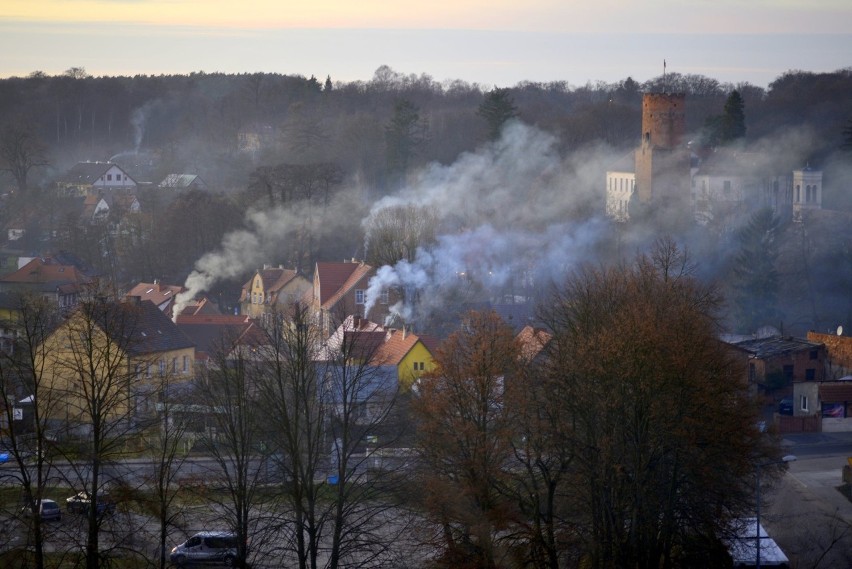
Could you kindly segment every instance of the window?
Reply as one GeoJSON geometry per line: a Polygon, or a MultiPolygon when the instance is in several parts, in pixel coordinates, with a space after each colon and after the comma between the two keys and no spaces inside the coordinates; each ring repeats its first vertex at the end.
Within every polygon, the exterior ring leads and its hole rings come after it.
{"type": "Polygon", "coordinates": [[[806,395],[802,395],[800,399],[801,401],[801,410],[807,412],[808,410],[808,398],[806,395]]]}
{"type": "Polygon", "coordinates": [[[161,375],[165,374],[166,368],[166,363],[164,359],[159,360],[159,372],[161,375]]]}
{"type": "Polygon", "coordinates": [[[805,379],[808,381],[814,381],[815,379],[815,369],[813,368],[810,368],[806,369],[805,379]]]}
{"type": "Polygon", "coordinates": [[[749,365],[749,382],[752,383],[755,381],[756,377],[756,368],[755,364],[751,363],[749,365]]]}
{"type": "Polygon", "coordinates": [[[792,382],[794,373],[794,369],[793,365],[784,365],[782,370],[784,379],[786,383],[792,382]]]}
{"type": "Polygon", "coordinates": [[[361,289],[357,289],[359,290],[355,290],[355,303],[358,304],[364,304],[365,302],[365,291],[361,289]]]}
{"type": "Polygon", "coordinates": [[[380,295],[380,303],[383,304],[388,304],[389,302],[389,291],[385,290],[383,290],[380,295]]]}
{"type": "Polygon", "coordinates": [[[723,191],[726,196],[730,195],[732,187],[731,181],[726,179],[723,183],[723,191]]]}
{"type": "Polygon", "coordinates": [[[152,366],[150,365],[147,366],[146,374],[149,379],[152,375],[152,366]]]}
{"type": "Polygon", "coordinates": [[[189,357],[185,355],[183,357],[183,373],[187,373],[189,368],[189,357]]]}
{"type": "Polygon", "coordinates": [[[177,373],[178,369],[177,357],[173,357],[172,364],[172,371],[173,373],[177,373]]]}
{"type": "Polygon", "coordinates": [[[422,372],[425,368],[425,362],[420,362],[419,364],[419,368],[422,372]]]}
{"type": "Polygon", "coordinates": [[[112,174],[107,174],[107,181],[112,181],[112,174]]]}

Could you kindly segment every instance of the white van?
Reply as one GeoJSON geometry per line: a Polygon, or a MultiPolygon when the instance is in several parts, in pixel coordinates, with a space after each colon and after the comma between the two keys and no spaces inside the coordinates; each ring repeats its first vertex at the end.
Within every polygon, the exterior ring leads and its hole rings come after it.
{"type": "Polygon", "coordinates": [[[183,543],[173,548],[170,554],[170,561],[180,567],[191,564],[216,564],[234,566],[237,556],[237,539],[235,534],[231,532],[216,532],[207,531],[197,533],[183,543]]]}

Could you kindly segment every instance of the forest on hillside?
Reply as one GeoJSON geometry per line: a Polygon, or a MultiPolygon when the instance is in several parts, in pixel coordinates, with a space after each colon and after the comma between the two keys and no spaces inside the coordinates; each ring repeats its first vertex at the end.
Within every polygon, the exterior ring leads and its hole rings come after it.
{"type": "MultiPolygon", "coordinates": [[[[713,234],[713,228],[685,227],[674,237],[688,245],[701,275],[722,283],[730,299],[772,296],[774,308],[764,314],[768,323],[795,331],[851,322],[852,308],[847,292],[852,284],[852,256],[846,212],[852,211],[852,97],[852,68],[824,74],[789,70],[764,89],[750,84],[726,85],[706,76],[671,73],[641,82],[629,77],[616,83],[523,83],[495,90],[460,80],[440,83],[427,75],[403,74],[383,65],[369,81],[344,82],[267,73],[92,77],[79,67],[53,77],[39,72],[0,80],[0,169],[2,226],[25,219],[26,237],[13,245],[30,255],[68,248],[123,286],[155,279],[181,284],[193,270],[215,276],[207,292],[231,297],[252,270],[266,263],[295,266],[308,274],[316,261],[361,258],[377,265],[393,266],[404,261],[422,270],[435,295],[447,303],[448,274],[488,275],[498,286],[490,288],[482,277],[462,299],[535,297],[526,288],[532,280],[539,289],[585,262],[613,262],[644,248],[660,234],[654,225],[615,226],[603,218],[604,172],[635,147],[640,137],[642,92],[662,91],[686,93],[689,140],[700,143],[735,89],[741,96],[745,115],[745,146],[778,156],[786,172],[806,165],[823,170],[823,208],[833,214],[812,223],[754,219],[750,243],[747,230],[713,234]],[[62,205],[52,183],[78,161],[109,161],[118,164],[138,181],[142,214],[117,231],[82,225],[62,205]],[[755,246],[767,253],[770,282],[753,279],[750,290],[736,289],[738,267],[755,246]],[[168,192],[155,186],[172,173],[199,174],[209,186],[208,191],[168,192]],[[26,177],[14,176],[14,142],[27,149],[26,177]]],[[[731,324],[744,329],[745,319],[731,315],[731,324]]]]}

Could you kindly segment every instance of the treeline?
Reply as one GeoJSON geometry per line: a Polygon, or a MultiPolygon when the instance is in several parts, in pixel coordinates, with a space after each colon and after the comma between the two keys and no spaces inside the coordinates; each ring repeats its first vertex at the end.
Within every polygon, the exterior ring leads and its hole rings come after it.
{"type": "MultiPolygon", "coordinates": [[[[39,72],[0,80],[0,116],[4,124],[25,124],[45,146],[49,168],[38,173],[40,184],[79,160],[107,159],[128,152],[119,163],[130,169],[144,169],[136,152],[144,149],[149,160],[157,163],[147,170],[152,181],[171,172],[198,173],[222,189],[243,187],[253,164],[333,162],[378,192],[388,192],[394,177],[387,174],[394,166],[385,131],[402,101],[409,103],[423,121],[422,138],[408,166],[414,168],[432,162],[448,163],[479,145],[488,134],[488,125],[475,114],[489,88],[459,80],[440,83],[428,75],[402,74],[383,65],[369,81],[342,82],[268,73],[223,74],[202,72],[183,75],[92,77],[81,68],[72,68],[55,77],[39,72]],[[238,151],[240,132],[268,132],[272,139],[251,159],[238,151]]],[[[564,82],[542,83],[523,82],[506,89],[517,108],[519,119],[557,135],[566,153],[597,141],[627,150],[638,140],[642,91],[659,90],[687,93],[687,131],[698,133],[708,117],[719,115],[728,95],[737,88],[745,104],[748,136],[751,140],[776,135],[780,130],[806,127],[816,133],[811,162],[817,163],[842,143],[842,125],[852,114],[848,93],[852,87],[852,71],[845,69],[830,73],[789,71],[764,89],[747,83],[733,85],[700,75],[671,73],[640,82],[630,78],[613,83],[597,82],[575,87],[564,82]]]]}

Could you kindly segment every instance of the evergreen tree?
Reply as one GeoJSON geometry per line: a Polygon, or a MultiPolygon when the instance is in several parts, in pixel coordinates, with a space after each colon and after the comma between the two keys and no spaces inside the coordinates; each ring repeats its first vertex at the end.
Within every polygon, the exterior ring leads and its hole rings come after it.
{"type": "Polygon", "coordinates": [[[843,140],[840,148],[844,150],[852,153],[852,118],[847,120],[842,136],[843,140]]]}
{"type": "Polygon", "coordinates": [[[738,232],[737,238],[740,248],[735,258],[734,275],[734,300],[738,327],[743,332],[753,332],[761,326],[775,323],[778,317],[777,304],[779,289],[779,276],[775,267],[779,253],[778,242],[780,219],[774,215],[771,209],[765,208],[753,214],[748,224],[738,232]]]}
{"type": "Polygon", "coordinates": [[[395,102],[394,113],[385,129],[385,135],[388,169],[392,172],[404,176],[407,172],[411,161],[416,154],[417,150],[426,139],[427,124],[420,116],[419,108],[406,98],[395,102]]]}
{"type": "Polygon", "coordinates": [[[477,114],[487,122],[489,130],[489,138],[493,140],[499,137],[503,126],[507,121],[517,116],[517,109],[511,96],[508,89],[494,89],[485,95],[484,99],[478,108],[477,114]]]}
{"type": "Polygon", "coordinates": [[[332,91],[333,87],[332,81],[329,74],[328,74],[324,84],[324,92],[328,92],[332,91]]]}
{"type": "Polygon", "coordinates": [[[725,104],[721,122],[720,142],[724,144],[732,142],[745,137],[746,131],[744,107],[744,102],[738,90],[734,90],[727,99],[725,104]]]}

